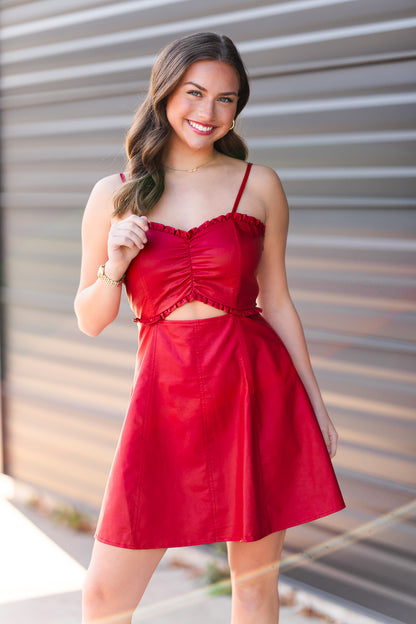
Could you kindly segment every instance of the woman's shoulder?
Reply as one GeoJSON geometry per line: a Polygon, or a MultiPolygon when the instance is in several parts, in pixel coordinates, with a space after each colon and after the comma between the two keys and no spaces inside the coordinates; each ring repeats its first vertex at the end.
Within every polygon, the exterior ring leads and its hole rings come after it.
{"type": "Polygon", "coordinates": [[[90,201],[96,201],[108,203],[112,206],[115,192],[122,186],[123,182],[122,178],[120,173],[115,173],[104,177],[98,180],[95,184],[91,192],[90,201]]]}
{"type": "Polygon", "coordinates": [[[263,200],[268,201],[275,201],[280,197],[284,197],[284,192],[280,178],[276,171],[272,168],[268,166],[259,164],[253,164],[250,174],[250,178],[251,186],[254,187],[263,200]]]}
{"type": "Polygon", "coordinates": [[[274,169],[268,166],[260,164],[257,164],[249,160],[247,161],[242,160],[228,156],[222,154],[223,162],[238,173],[244,172],[248,164],[251,164],[250,179],[255,181],[258,183],[267,187],[275,187],[281,185],[280,180],[278,175],[274,169]]]}
{"type": "Polygon", "coordinates": [[[288,208],[286,196],[278,174],[274,169],[268,166],[257,164],[253,164],[249,179],[252,191],[257,199],[264,207],[265,217],[265,221],[286,219],[288,208]]]}
{"type": "Polygon", "coordinates": [[[253,163],[250,175],[251,178],[257,182],[261,186],[265,185],[266,188],[281,186],[280,179],[276,171],[272,168],[266,165],[258,164],[253,163]]]}
{"type": "Polygon", "coordinates": [[[104,177],[98,180],[93,187],[88,200],[85,212],[85,217],[100,218],[107,220],[111,219],[114,209],[114,195],[123,183],[119,173],[115,173],[104,177]]]}
{"type": "Polygon", "coordinates": [[[92,191],[97,193],[102,194],[114,193],[123,183],[123,178],[124,174],[120,173],[113,173],[98,180],[95,184],[92,191]]]}

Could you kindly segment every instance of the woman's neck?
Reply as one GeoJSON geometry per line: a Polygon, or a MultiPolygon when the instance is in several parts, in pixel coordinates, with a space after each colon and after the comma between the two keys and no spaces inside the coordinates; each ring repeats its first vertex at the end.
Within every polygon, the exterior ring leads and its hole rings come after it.
{"type": "Polygon", "coordinates": [[[213,163],[220,154],[211,146],[210,149],[202,150],[179,149],[177,145],[166,150],[163,161],[166,169],[169,170],[191,172],[198,169],[203,166],[213,163]]]}

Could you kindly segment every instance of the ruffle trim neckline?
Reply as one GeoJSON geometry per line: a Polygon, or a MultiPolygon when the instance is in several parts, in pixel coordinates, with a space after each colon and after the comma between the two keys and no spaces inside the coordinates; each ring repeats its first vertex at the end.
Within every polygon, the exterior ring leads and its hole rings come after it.
{"type": "Polygon", "coordinates": [[[259,219],[251,215],[245,213],[235,212],[229,212],[229,213],[217,216],[204,222],[198,226],[194,227],[189,230],[184,230],[153,221],[148,221],[149,228],[155,230],[162,231],[187,239],[191,237],[198,232],[203,230],[216,223],[224,222],[232,218],[238,221],[243,221],[254,224],[263,234],[265,230],[265,224],[259,219]]]}
{"type": "Polygon", "coordinates": [[[262,309],[256,306],[243,310],[239,310],[215,301],[200,294],[194,292],[181,299],[166,309],[155,316],[146,319],[142,318],[133,318],[134,322],[139,322],[143,324],[152,324],[163,320],[174,310],[186,303],[196,300],[209,305],[217,309],[239,316],[245,316],[243,317],[252,316],[261,313],[262,309]]]}

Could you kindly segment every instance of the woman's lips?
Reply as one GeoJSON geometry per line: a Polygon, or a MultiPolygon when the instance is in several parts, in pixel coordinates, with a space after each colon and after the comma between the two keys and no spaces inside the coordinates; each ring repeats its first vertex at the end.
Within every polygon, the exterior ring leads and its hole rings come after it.
{"type": "Polygon", "coordinates": [[[212,133],[216,127],[211,125],[202,124],[188,119],[187,122],[190,127],[196,132],[200,134],[207,135],[212,133]]]}

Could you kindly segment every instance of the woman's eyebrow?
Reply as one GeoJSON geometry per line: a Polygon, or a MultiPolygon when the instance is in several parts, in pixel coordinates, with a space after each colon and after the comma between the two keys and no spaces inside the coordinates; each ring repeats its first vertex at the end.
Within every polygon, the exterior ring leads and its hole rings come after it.
{"type": "MultiPolygon", "coordinates": [[[[200,90],[204,92],[208,91],[203,87],[191,81],[188,81],[184,83],[184,85],[188,85],[189,84],[194,86],[200,90]]],[[[228,92],[224,92],[219,94],[220,95],[233,95],[238,96],[238,94],[236,92],[232,91],[228,92]]]]}

